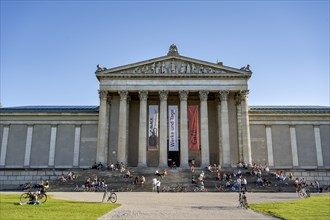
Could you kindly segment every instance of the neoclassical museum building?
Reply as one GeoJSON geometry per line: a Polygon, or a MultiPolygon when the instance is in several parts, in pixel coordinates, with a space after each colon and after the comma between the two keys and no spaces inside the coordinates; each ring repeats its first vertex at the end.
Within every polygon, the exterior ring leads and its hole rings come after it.
{"type": "Polygon", "coordinates": [[[330,108],[317,106],[248,106],[248,83],[252,74],[249,65],[239,68],[225,66],[222,62],[212,63],[180,55],[176,46],[171,44],[167,55],[136,63],[110,68],[105,68],[98,65],[95,75],[99,83],[100,106],[31,106],[0,108],[0,168],[89,168],[94,162],[109,163],[119,161],[131,167],[166,167],[174,163],[179,167],[187,167],[193,158],[197,166],[206,166],[210,164],[219,164],[223,167],[231,166],[239,161],[243,161],[249,164],[254,163],[266,164],[274,169],[325,170],[326,179],[330,176],[330,108]]]}

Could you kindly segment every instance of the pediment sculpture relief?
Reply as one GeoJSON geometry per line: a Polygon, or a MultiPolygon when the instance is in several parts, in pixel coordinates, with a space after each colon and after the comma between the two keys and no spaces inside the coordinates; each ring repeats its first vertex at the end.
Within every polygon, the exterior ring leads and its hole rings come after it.
{"type": "Polygon", "coordinates": [[[135,69],[130,69],[122,71],[120,72],[123,73],[136,73],[140,74],[142,73],[151,74],[198,74],[227,73],[226,71],[207,66],[203,66],[203,65],[190,62],[176,61],[162,61],[158,62],[155,62],[151,64],[144,65],[133,68],[135,69]]]}

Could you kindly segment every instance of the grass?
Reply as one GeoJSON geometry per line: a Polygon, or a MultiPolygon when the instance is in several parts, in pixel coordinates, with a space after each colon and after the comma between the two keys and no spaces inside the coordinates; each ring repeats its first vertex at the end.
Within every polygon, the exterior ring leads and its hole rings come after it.
{"type": "Polygon", "coordinates": [[[41,205],[20,205],[19,202],[20,194],[0,194],[0,219],[5,220],[38,219],[42,220],[57,219],[69,219],[67,220],[76,219],[89,219],[96,219],[107,213],[113,209],[119,207],[119,204],[105,203],[82,202],[70,201],[54,199],[49,195],[46,203],[41,205]]]}
{"type": "Polygon", "coordinates": [[[326,220],[330,219],[330,195],[323,195],[319,196],[313,196],[309,198],[291,201],[283,202],[270,203],[252,204],[248,206],[253,210],[284,219],[289,220],[293,220],[314,219],[321,220],[325,219],[326,220]]]}

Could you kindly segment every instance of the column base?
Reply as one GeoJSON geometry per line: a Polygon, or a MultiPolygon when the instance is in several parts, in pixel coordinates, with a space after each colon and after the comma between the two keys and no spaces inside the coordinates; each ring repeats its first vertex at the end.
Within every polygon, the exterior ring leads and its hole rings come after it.
{"type": "Polygon", "coordinates": [[[168,168],[168,164],[166,163],[160,163],[158,166],[158,167],[163,168],[168,168]]]}
{"type": "Polygon", "coordinates": [[[232,168],[232,165],[230,164],[222,164],[222,166],[220,167],[225,168],[232,168]]]}
{"type": "Polygon", "coordinates": [[[190,169],[190,168],[189,164],[180,164],[180,168],[185,169],[190,169]]]}

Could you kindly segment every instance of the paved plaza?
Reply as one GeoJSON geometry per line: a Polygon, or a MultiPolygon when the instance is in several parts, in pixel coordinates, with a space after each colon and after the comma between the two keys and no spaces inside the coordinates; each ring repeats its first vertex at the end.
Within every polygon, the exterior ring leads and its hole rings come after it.
{"type": "MultiPolygon", "coordinates": [[[[117,194],[118,198],[117,203],[122,204],[122,206],[103,216],[99,219],[187,219],[259,219],[277,219],[272,217],[257,213],[249,209],[248,210],[237,208],[238,204],[238,193],[160,193],[160,194],[149,192],[121,192],[117,194]]],[[[296,193],[248,193],[247,195],[248,203],[271,202],[285,201],[299,199],[296,193]]],[[[50,192],[54,197],[60,199],[91,202],[100,202],[102,199],[103,193],[79,192],[50,192]]]]}

